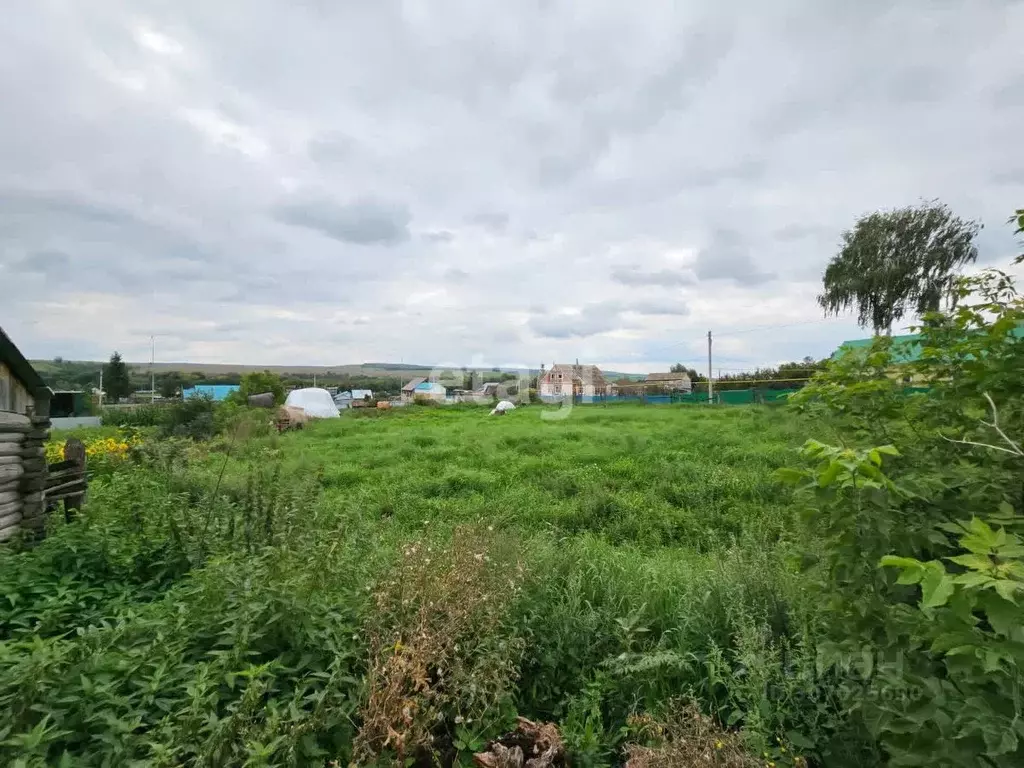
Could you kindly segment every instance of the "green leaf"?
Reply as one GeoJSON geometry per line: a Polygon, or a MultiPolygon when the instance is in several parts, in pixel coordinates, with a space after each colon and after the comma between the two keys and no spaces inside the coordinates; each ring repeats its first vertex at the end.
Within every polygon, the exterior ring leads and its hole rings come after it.
{"type": "Polygon", "coordinates": [[[984,555],[972,554],[967,554],[951,557],[945,559],[976,571],[988,571],[992,569],[993,564],[990,558],[984,555]]]}
{"type": "Polygon", "coordinates": [[[970,588],[975,587],[983,586],[995,580],[992,576],[975,571],[965,573],[954,577],[954,583],[970,588]]]}
{"type": "Polygon", "coordinates": [[[946,652],[945,656],[968,655],[973,654],[977,647],[976,645],[970,644],[966,644],[952,648],[946,652]]]}
{"type": "Polygon", "coordinates": [[[805,480],[807,476],[805,471],[797,469],[784,467],[775,470],[775,477],[781,482],[789,484],[797,484],[805,480]]]}
{"type": "Polygon", "coordinates": [[[842,465],[837,461],[832,461],[825,470],[821,474],[818,479],[818,483],[819,487],[824,488],[832,484],[836,479],[842,469],[842,465]]]}
{"type": "Polygon", "coordinates": [[[997,651],[990,649],[986,649],[983,655],[983,668],[986,673],[990,673],[998,671],[1002,668],[1002,657],[997,651]]]}
{"type": "Polygon", "coordinates": [[[1008,637],[1024,622],[1021,609],[1011,602],[988,593],[986,597],[982,598],[981,607],[989,623],[997,635],[1008,637]]]}
{"type": "Polygon", "coordinates": [[[1015,582],[1006,580],[999,580],[994,583],[994,588],[1001,597],[1010,602],[1016,604],[1016,597],[1015,593],[1020,589],[1021,585],[1015,582]]]}
{"type": "Polygon", "coordinates": [[[924,569],[923,564],[915,559],[888,555],[881,558],[880,563],[880,567],[894,567],[902,569],[897,581],[898,584],[908,585],[919,583],[924,575],[924,569]]]}
{"type": "Polygon", "coordinates": [[[975,517],[971,519],[968,528],[969,531],[983,541],[990,547],[997,543],[995,533],[992,529],[984,520],[975,517]]]}
{"type": "Polygon", "coordinates": [[[921,608],[927,609],[942,607],[953,593],[955,588],[953,579],[943,568],[939,562],[932,561],[925,564],[925,573],[921,581],[922,593],[921,608]]]}
{"type": "Polygon", "coordinates": [[[896,447],[890,444],[890,445],[877,446],[874,450],[881,454],[893,456],[902,456],[896,448],[896,447]]]}

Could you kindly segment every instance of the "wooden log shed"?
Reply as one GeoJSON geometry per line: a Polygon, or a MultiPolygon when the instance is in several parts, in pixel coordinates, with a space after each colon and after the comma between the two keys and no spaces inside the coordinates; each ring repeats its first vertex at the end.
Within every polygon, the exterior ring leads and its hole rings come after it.
{"type": "Polygon", "coordinates": [[[45,497],[48,475],[45,447],[50,428],[49,409],[51,392],[39,375],[0,327],[0,542],[8,540],[22,530],[31,535],[41,535],[44,519],[45,497]]]}

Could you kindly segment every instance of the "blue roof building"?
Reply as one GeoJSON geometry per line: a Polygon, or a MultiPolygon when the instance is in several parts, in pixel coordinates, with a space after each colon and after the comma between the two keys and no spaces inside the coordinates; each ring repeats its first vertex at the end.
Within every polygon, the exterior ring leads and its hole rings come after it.
{"type": "Polygon", "coordinates": [[[197,385],[191,388],[184,389],[182,393],[183,400],[196,397],[204,397],[218,402],[223,401],[231,394],[239,390],[240,385],[197,385]]]}
{"type": "Polygon", "coordinates": [[[428,397],[434,399],[442,400],[446,398],[447,391],[443,385],[437,382],[425,381],[415,386],[413,390],[414,396],[421,397],[428,397]]]}

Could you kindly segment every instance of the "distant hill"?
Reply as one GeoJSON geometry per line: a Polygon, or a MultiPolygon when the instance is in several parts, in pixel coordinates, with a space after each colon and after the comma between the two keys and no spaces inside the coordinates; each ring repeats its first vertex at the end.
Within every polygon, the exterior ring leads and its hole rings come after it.
{"type": "MultiPolygon", "coordinates": [[[[268,370],[283,376],[289,375],[302,376],[351,376],[412,378],[422,376],[433,370],[432,366],[413,364],[378,362],[359,364],[344,364],[325,366],[283,365],[261,365],[228,363],[157,362],[151,366],[156,373],[200,373],[219,376],[268,370]]],[[[52,360],[33,360],[33,365],[43,375],[59,368],[52,360]]],[[[64,360],[63,365],[94,366],[98,369],[105,363],[99,361],[78,361],[64,360]]],[[[621,373],[602,369],[606,378],[642,378],[642,375],[621,373]]],[[[127,365],[135,369],[148,371],[151,365],[148,361],[144,362],[126,361],[127,365]]],[[[532,368],[529,375],[537,375],[540,369],[532,368]]],[[[480,368],[473,370],[488,371],[493,368],[480,368]]]]}

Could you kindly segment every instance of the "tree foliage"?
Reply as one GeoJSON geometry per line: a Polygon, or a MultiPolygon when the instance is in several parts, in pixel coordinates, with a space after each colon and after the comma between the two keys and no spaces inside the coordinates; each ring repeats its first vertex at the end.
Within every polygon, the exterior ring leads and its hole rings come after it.
{"type": "MultiPolygon", "coordinates": [[[[1014,215],[1011,219],[1011,223],[1015,225],[1015,235],[1024,235],[1024,208],[1016,210],[1014,215]]],[[[1024,263],[1024,252],[1016,258],[1014,263],[1017,264],[1024,263]]]]}
{"type": "Polygon", "coordinates": [[[909,313],[921,314],[939,310],[952,293],[957,270],[966,264],[974,262],[977,256],[974,240],[980,228],[980,224],[957,217],[949,207],[934,200],[920,205],[872,213],[859,219],[853,229],[843,233],[841,250],[830,262],[823,276],[823,291],[817,298],[827,316],[855,309],[861,326],[871,326],[876,333],[891,332],[892,325],[909,313]]]}
{"type": "Polygon", "coordinates": [[[1024,304],[1007,275],[991,269],[976,277],[958,279],[954,289],[955,308],[924,316],[919,359],[899,364],[889,339],[881,336],[869,350],[844,355],[793,399],[823,428],[835,429],[845,439],[842,448],[809,439],[803,451],[808,467],[780,471],[780,478],[796,485],[807,527],[806,573],[820,595],[825,633],[818,643],[819,665],[827,674],[858,681],[845,689],[846,708],[858,714],[885,751],[888,765],[1015,766],[1024,763],[1024,601],[1024,489],[1020,480],[1024,465],[1024,394],[1019,383],[1024,364],[1024,304]],[[904,372],[930,387],[929,393],[904,394],[901,379],[904,372]]]}
{"type": "Polygon", "coordinates": [[[240,386],[236,396],[238,401],[245,405],[249,396],[265,393],[273,393],[275,404],[283,403],[285,398],[285,389],[281,378],[269,370],[264,371],[247,373],[241,377],[240,386]]]}
{"type": "Polygon", "coordinates": [[[681,363],[677,363],[670,366],[670,372],[675,373],[685,373],[690,377],[691,382],[706,381],[706,376],[701,375],[696,369],[688,367],[681,363]]]}
{"type": "Polygon", "coordinates": [[[132,394],[133,388],[128,367],[124,362],[119,352],[114,351],[108,363],[104,368],[103,377],[103,387],[108,401],[115,402],[132,394]]]}

